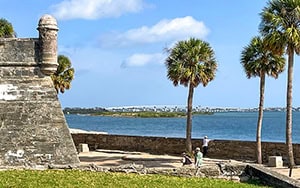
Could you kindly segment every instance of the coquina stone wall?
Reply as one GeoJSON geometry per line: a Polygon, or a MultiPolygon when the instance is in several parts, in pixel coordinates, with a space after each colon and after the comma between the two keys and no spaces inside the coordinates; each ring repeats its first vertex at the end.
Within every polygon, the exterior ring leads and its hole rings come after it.
{"type": "Polygon", "coordinates": [[[39,38],[0,38],[0,139],[0,167],[28,167],[33,168],[50,164],[66,165],[79,163],[76,150],[57,96],[57,94],[50,76],[57,69],[57,43],[56,39],[58,30],[56,21],[51,15],[45,15],[39,21],[38,29],[39,31],[39,38]]]}
{"type": "MultiPolygon", "coordinates": [[[[85,143],[89,145],[90,150],[101,149],[110,149],[121,150],[134,151],[147,152],[155,154],[164,154],[181,155],[182,152],[185,151],[185,139],[181,138],[153,137],[131,136],[116,135],[96,134],[72,134],[73,139],[76,146],[77,146],[81,143],[85,143]]],[[[255,161],[256,157],[255,154],[256,146],[256,142],[246,141],[212,140],[214,141],[209,142],[209,148],[208,157],[221,159],[225,159],[246,160],[255,161]]],[[[273,156],[275,155],[283,157],[283,161],[287,163],[288,156],[287,158],[286,146],[284,143],[262,142],[262,146],[263,160],[266,164],[269,156],[273,156]]],[[[300,164],[300,144],[294,144],[294,155],[296,163],[300,164]]],[[[202,146],[202,139],[193,139],[192,142],[193,148],[202,146]]]]}

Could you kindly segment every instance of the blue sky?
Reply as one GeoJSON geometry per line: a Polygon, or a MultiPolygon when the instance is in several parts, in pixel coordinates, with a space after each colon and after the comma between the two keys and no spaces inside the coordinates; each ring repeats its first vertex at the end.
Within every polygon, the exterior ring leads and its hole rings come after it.
{"type": "MultiPolygon", "coordinates": [[[[247,79],[240,63],[240,55],[242,50],[258,32],[258,26],[260,22],[259,14],[268,1],[264,0],[243,1],[239,0],[211,0],[207,1],[195,0],[184,1],[180,0],[80,0],[0,0],[0,17],[5,18],[12,23],[19,38],[38,37],[38,33],[36,29],[39,18],[45,14],[52,14],[57,20],[59,29],[58,38],[58,46],[59,54],[68,56],[71,60],[76,72],[72,87],[59,97],[63,107],[100,107],[150,105],[186,105],[188,89],[182,86],[174,87],[171,81],[167,79],[164,61],[167,55],[163,49],[169,48],[177,41],[195,37],[207,41],[214,49],[218,63],[218,69],[215,79],[204,88],[200,85],[195,89],[193,106],[224,107],[257,107],[259,96],[259,78],[247,79]]],[[[285,106],[286,92],[286,71],[276,80],[269,77],[266,81],[265,106],[270,107],[285,106]]],[[[294,106],[300,106],[299,66],[296,59],[294,73],[294,106]]]]}

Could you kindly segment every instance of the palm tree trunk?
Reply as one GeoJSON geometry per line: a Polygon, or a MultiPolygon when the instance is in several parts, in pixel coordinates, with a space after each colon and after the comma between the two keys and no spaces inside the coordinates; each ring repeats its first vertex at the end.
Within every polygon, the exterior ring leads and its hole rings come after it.
{"type": "Polygon", "coordinates": [[[257,162],[258,164],[262,164],[262,159],[261,142],[261,132],[263,116],[263,110],[264,98],[265,80],[265,72],[261,71],[260,78],[260,94],[259,111],[257,125],[257,133],[256,135],[257,149],[256,153],[257,157],[257,162]]]}
{"type": "Polygon", "coordinates": [[[191,140],[192,124],[192,106],[193,98],[194,88],[192,84],[190,82],[189,87],[189,89],[187,105],[187,117],[186,134],[186,148],[187,152],[192,153],[192,144],[191,140]]]}
{"type": "Polygon", "coordinates": [[[288,50],[288,72],[287,91],[287,97],[286,116],[286,142],[288,151],[289,163],[290,171],[290,175],[291,177],[291,172],[294,165],[295,165],[294,160],[293,154],[292,137],[292,90],[293,72],[294,54],[294,50],[289,45],[288,50]]]}

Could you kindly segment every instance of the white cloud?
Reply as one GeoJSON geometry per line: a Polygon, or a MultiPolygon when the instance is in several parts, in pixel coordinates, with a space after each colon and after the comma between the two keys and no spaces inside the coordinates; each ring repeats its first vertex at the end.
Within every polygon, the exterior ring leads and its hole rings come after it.
{"type": "Polygon", "coordinates": [[[121,67],[125,68],[128,67],[142,67],[151,64],[155,63],[156,64],[161,64],[164,62],[164,58],[165,58],[163,54],[159,53],[156,53],[152,54],[136,54],[132,55],[125,60],[122,64],[121,67]]]}
{"type": "Polygon", "coordinates": [[[101,38],[101,43],[104,46],[127,46],[127,45],[140,43],[141,44],[147,43],[164,42],[168,41],[181,40],[185,39],[189,37],[205,38],[209,32],[209,30],[203,22],[195,20],[192,16],[187,16],[182,18],[177,18],[170,20],[163,20],[159,22],[151,27],[144,26],[139,28],[130,30],[124,33],[117,34],[115,33],[110,36],[106,36],[101,38]]]}
{"type": "Polygon", "coordinates": [[[118,17],[128,12],[137,12],[143,9],[145,5],[142,0],[65,0],[60,3],[53,6],[53,13],[56,18],[62,20],[82,18],[83,19],[92,19],[112,17],[118,17]]]}

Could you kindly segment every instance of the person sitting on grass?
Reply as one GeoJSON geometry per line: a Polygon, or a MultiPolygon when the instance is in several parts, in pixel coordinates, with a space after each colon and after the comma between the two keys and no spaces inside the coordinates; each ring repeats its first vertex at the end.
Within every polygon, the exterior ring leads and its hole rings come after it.
{"type": "Polygon", "coordinates": [[[189,155],[187,155],[184,151],[182,154],[183,157],[182,160],[183,167],[184,165],[188,165],[192,164],[192,161],[189,155]]]}

